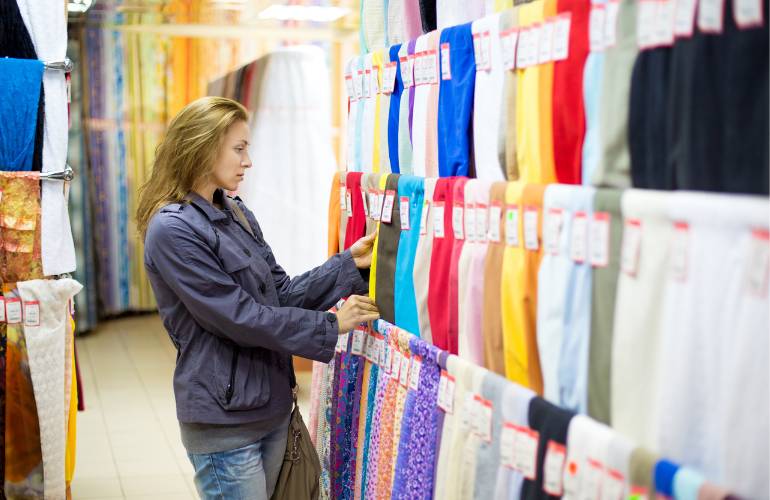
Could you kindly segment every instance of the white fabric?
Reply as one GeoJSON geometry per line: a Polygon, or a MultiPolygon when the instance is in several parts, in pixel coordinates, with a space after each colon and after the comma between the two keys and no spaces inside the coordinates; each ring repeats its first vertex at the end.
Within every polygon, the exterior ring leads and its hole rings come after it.
{"type": "MultiPolygon", "coordinates": [[[[425,234],[421,234],[417,245],[413,270],[413,278],[420,330],[420,337],[428,343],[432,343],[432,336],[428,306],[429,282],[433,237],[433,222],[432,203],[436,182],[436,178],[426,178],[424,182],[424,200],[429,203],[423,206],[423,214],[427,210],[425,234]]],[[[416,225],[421,221],[414,221],[416,225]]]]}
{"type": "Polygon", "coordinates": [[[464,186],[464,229],[464,242],[458,262],[458,295],[457,299],[458,315],[458,356],[474,364],[483,365],[483,356],[480,361],[471,353],[470,332],[468,321],[468,301],[471,278],[469,274],[473,241],[468,235],[466,222],[475,215],[476,194],[478,179],[469,179],[464,186]]]}
{"type": "Polygon", "coordinates": [[[16,283],[23,303],[35,300],[39,302],[39,326],[24,326],[24,333],[28,352],[30,369],[39,421],[43,468],[45,499],[66,499],[65,471],[66,427],[65,386],[65,369],[66,343],[69,320],[68,306],[69,300],[83,288],[77,281],[70,279],[36,280],[16,283]]]}
{"type": "Polygon", "coordinates": [[[503,96],[504,71],[499,36],[500,14],[495,14],[473,22],[472,29],[473,34],[489,32],[490,36],[490,50],[491,70],[477,70],[475,80],[473,130],[475,165],[478,178],[493,181],[505,181],[505,173],[500,163],[499,150],[499,128],[504,106],[502,102],[503,96]]]}
{"type": "MultiPolygon", "coordinates": [[[[516,384],[509,384],[503,399],[502,416],[503,420],[517,425],[529,427],[529,408],[531,400],[535,397],[535,392],[516,384]]],[[[495,500],[519,500],[524,477],[521,473],[512,469],[505,465],[499,464],[498,469],[495,488],[495,500]]]]}
{"type": "MultiPolygon", "coordinates": [[[[415,93],[413,109],[412,132],[412,136],[413,154],[412,159],[413,175],[418,176],[426,176],[426,153],[427,155],[426,133],[428,118],[429,97],[431,92],[432,85],[420,85],[415,88],[415,93]]],[[[415,55],[428,49],[428,41],[429,35],[423,35],[418,37],[415,46],[415,55]]]]}
{"type": "MultiPolygon", "coordinates": [[[[476,481],[476,475],[478,460],[478,454],[482,439],[477,433],[471,432],[467,432],[461,435],[461,443],[459,449],[459,454],[454,461],[456,474],[450,477],[454,478],[458,481],[455,487],[451,488],[452,492],[449,496],[458,499],[470,499],[474,497],[474,489],[476,481]]],[[[471,391],[473,395],[481,395],[482,393],[484,379],[490,372],[486,369],[476,364],[472,364],[469,375],[472,380],[471,391]]],[[[490,422],[490,427],[493,427],[493,422],[490,422]]]]}
{"type": "MultiPolygon", "coordinates": [[[[76,258],[63,181],[43,181],[41,193],[41,244],[43,272],[49,276],[73,272],[76,267],[76,258]]],[[[66,10],[64,4],[58,0],[18,0],[19,10],[32,39],[39,59],[46,62],[63,61],[66,55],[67,37],[66,10]]],[[[45,115],[42,172],[55,172],[64,170],[67,158],[68,134],[68,118],[65,74],[60,71],[46,71],[43,80],[45,96],[45,115]]]]}
{"type": "Polygon", "coordinates": [[[666,205],[671,193],[632,189],[624,193],[621,203],[624,219],[640,219],[642,229],[636,277],[621,270],[619,274],[615,309],[612,353],[611,404],[611,422],[617,431],[627,436],[639,445],[652,450],[656,449],[655,417],[659,403],[659,343],[663,300],[662,285],[667,273],[668,247],[672,231],[668,218],[666,205]]]}
{"type": "Polygon", "coordinates": [[[368,50],[372,51],[384,48],[386,43],[385,37],[386,17],[386,7],[383,0],[362,0],[362,7],[363,13],[362,26],[364,29],[364,33],[368,50]]]}
{"type": "Polygon", "coordinates": [[[328,194],[318,187],[327,185],[336,168],[334,155],[331,144],[330,94],[323,50],[316,47],[291,47],[270,54],[259,94],[260,98],[252,117],[250,154],[254,165],[247,172],[239,193],[246,204],[254,213],[263,231],[266,240],[280,259],[279,263],[289,275],[297,275],[323,263],[326,258],[327,236],[327,224],[318,222],[318,214],[326,213],[328,206],[328,194]]]}
{"type": "Polygon", "coordinates": [[[489,0],[436,0],[437,25],[439,30],[450,27],[470,22],[483,17],[487,10],[486,4],[489,0]]]}
{"type": "MultiPolygon", "coordinates": [[[[622,498],[627,498],[630,493],[629,483],[630,461],[635,446],[633,442],[619,433],[615,432],[610,440],[607,453],[607,460],[605,464],[608,471],[612,470],[621,474],[625,480],[624,483],[624,490],[622,498]]],[[[610,479],[610,475],[605,475],[605,486],[610,479]]],[[[602,489],[606,491],[607,485],[602,489]]]]}
{"type": "Polygon", "coordinates": [[[373,173],[373,161],[375,134],[375,124],[377,119],[376,110],[377,101],[376,86],[371,53],[364,56],[364,76],[366,79],[366,70],[370,71],[369,75],[370,81],[369,85],[371,90],[370,97],[364,99],[363,112],[363,120],[361,130],[361,171],[368,173],[373,173]]]}
{"type": "Polygon", "coordinates": [[[754,293],[748,278],[761,272],[752,257],[755,241],[751,230],[768,229],[768,202],[766,198],[681,192],[671,196],[669,215],[672,222],[686,222],[689,226],[686,248],[686,276],[684,281],[674,278],[671,272],[666,273],[661,339],[660,372],[661,382],[657,440],[658,450],[671,459],[702,471],[709,479],[746,498],[770,498],[766,473],[769,469],[770,412],[767,356],[769,348],[768,297],[767,280],[762,294],[754,293]]]}
{"type": "MultiPolygon", "coordinates": [[[[591,468],[588,460],[593,460],[604,466],[607,462],[609,447],[614,434],[613,430],[605,425],[586,416],[578,414],[570,421],[567,440],[567,455],[565,464],[563,481],[564,489],[563,500],[573,500],[591,498],[597,498],[595,491],[591,486],[597,487],[596,483],[588,480],[591,468]]],[[[604,477],[604,471],[600,474],[604,477]]]]}
{"type": "MultiPolygon", "coordinates": [[[[361,170],[356,155],[356,150],[358,142],[357,126],[359,103],[351,100],[349,107],[349,111],[347,123],[347,170],[353,172],[361,170]]],[[[350,74],[354,79],[358,70],[358,57],[352,57],[346,65],[346,74],[350,74]]]]}
{"type": "Polygon", "coordinates": [[[408,41],[404,34],[404,0],[388,0],[387,23],[387,45],[396,45],[408,41]]]}

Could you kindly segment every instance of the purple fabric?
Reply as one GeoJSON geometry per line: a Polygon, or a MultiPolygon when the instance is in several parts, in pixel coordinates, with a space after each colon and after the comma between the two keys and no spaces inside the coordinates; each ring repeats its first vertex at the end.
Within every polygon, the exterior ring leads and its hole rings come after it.
{"type": "MultiPolygon", "coordinates": [[[[409,462],[410,450],[410,438],[412,434],[412,428],[413,424],[412,417],[414,413],[415,402],[418,392],[410,388],[407,393],[404,405],[404,409],[402,417],[401,432],[398,451],[397,461],[393,485],[392,498],[401,498],[405,491],[407,477],[407,467],[409,462]]],[[[422,357],[423,351],[420,346],[422,342],[416,338],[411,338],[409,347],[412,354],[422,357]]],[[[420,379],[422,380],[423,376],[423,372],[421,371],[420,379]]]]}
{"type": "MultiPolygon", "coordinates": [[[[412,139],[413,112],[414,107],[415,93],[416,87],[413,85],[409,90],[409,120],[410,142],[412,139]]],[[[414,54],[416,43],[416,38],[408,42],[407,53],[411,55],[414,54]]]]}
{"type": "MultiPolygon", "coordinates": [[[[376,498],[376,487],[378,480],[378,471],[382,409],[384,403],[386,391],[390,378],[386,373],[384,369],[380,369],[378,374],[377,387],[372,417],[371,432],[369,443],[365,489],[364,497],[368,500],[376,498]]],[[[385,333],[385,346],[389,347],[388,335],[385,333]]]]}
{"type": "Polygon", "coordinates": [[[345,448],[345,426],[344,426],[348,396],[347,388],[349,379],[351,355],[346,352],[339,355],[338,359],[339,363],[339,376],[335,391],[336,395],[336,403],[332,421],[333,431],[330,451],[332,458],[331,462],[332,466],[331,477],[331,490],[334,498],[340,498],[343,487],[343,472],[345,465],[343,456],[345,448]]]}
{"type": "MultiPolygon", "coordinates": [[[[436,404],[434,407],[434,412],[436,423],[436,441],[434,461],[432,474],[433,474],[432,484],[435,486],[437,478],[436,476],[438,469],[438,462],[442,438],[444,419],[444,412],[436,404]]],[[[446,370],[449,353],[445,351],[441,351],[436,348],[433,354],[435,359],[438,358],[439,372],[439,378],[441,370],[446,370]]]]}
{"type": "Polygon", "coordinates": [[[358,415],[360,407],[360,396],[362,384],[362,376],[363,358],[356,355],[348,355],[349,364],[348,369],[345,402],[345,417],[343,423],[342,463],[343,467],[341,478],[341,493],[335,498],[347,500],[353,497],[357,456],[358,415]]]}

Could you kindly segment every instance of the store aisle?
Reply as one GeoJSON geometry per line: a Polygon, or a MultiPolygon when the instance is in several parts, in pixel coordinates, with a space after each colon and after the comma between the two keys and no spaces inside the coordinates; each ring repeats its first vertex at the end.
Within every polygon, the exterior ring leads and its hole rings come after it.
{"type": "MultiPolygon", "coordinates": [[[[192,470],[180,441],[178,423],[176,419],[172,385],[172,378],[176,353],[157,315],[149,315],[104,322],[94,332],[78,337],[77,344],[85,395],[86,411],[78,414],[78,444],[75,477],[72,484],[72,499],[145,499],[184,500],[197,498],[192,481],[192,470]]],[[[309,400],[310,373],[299,373],[298,378],[301,387],[300,400],[303,415],[307,420],[309,400]]]]}

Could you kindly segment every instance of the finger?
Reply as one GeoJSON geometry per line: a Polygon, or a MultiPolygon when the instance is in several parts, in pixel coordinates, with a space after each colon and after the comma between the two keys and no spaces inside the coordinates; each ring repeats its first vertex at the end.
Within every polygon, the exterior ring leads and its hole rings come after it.
{"type": "Polygon", "coordinates": [[[369,304],[374,305],[375,303],[373,299],[368,296],[358,295],[356,295],[358,301],[362,304],[369,304]]]}
{"type": "Polygon", "coordinates": [[[358,321],[361,322],[367,322],[376,320],[380,318],[380,314],[373,314],[372,313],[368,314],[359,316],[358,321]]]}
{"type": "Polygon", "coordinates": [[[361,303],[360,310],[363,312],[370,312],[379,313],[378,307],[374,304],[363,303],[362,305],[361,303]]]}

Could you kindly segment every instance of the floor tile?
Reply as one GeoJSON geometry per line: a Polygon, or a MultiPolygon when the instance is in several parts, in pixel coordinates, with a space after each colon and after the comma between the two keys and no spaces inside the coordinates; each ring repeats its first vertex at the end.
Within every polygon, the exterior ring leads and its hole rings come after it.
{"type": "Polygon", "coordinates": [[[124,492],[127,497],[142,495],[177,494],[184,494],[186,495],[190,493],[185,478],[180,474],[175,474],[171,475],[150,475],[128,476],[121,476],[120,479],[124,492]]]}
{"type": "Polygon", "coordinates": [[[76,477],[73,481],[71,488],[73,499],[79,500],[82,499],[92,499],[108,497],[114,497],[123,498],[123,493],[121,487],[121,483],[118,477],[98,478],[88,478],[76,477]]]}

